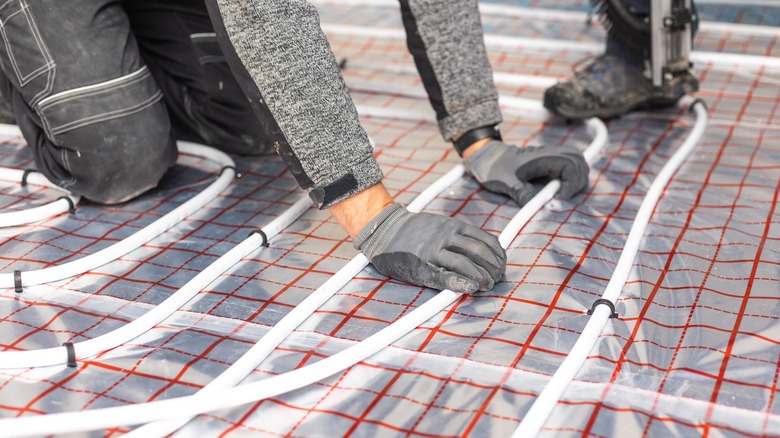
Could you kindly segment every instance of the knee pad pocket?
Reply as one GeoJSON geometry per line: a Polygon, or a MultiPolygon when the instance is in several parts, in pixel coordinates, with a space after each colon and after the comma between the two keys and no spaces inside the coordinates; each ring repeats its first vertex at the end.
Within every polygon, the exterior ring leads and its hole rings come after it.
{"type": "Polygon", "coordinates": [[[161,101],[162,93],[155,83],[147,67],[144,66],[134,72],[115,79],[96,84],[69,90],[52,95],[40,101],[35,107],[41,118],[48,138],[60,145],[58,136],[81,127],[127,116],[141,111],[161,101]]]}

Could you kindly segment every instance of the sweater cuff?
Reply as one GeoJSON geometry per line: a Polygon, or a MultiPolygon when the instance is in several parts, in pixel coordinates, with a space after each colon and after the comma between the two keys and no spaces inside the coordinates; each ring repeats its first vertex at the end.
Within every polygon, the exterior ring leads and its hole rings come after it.
{"type": "Polygon", "coordinates": [[[383,174],[378,164],[372,155],[366,159],[353,164],[349,167],[349,171],[323,184],[313,187],[308,194],[315,206],[320,209],[326,209],[380,182],[383,178],[383,174]]]}
{"type": "Polygon", "coordinates": [[[495,125],[499,124],[502,120],[500,109],[497,99],[490,99],[448,115],[439,121],[439,126],[441,134],[446,141],[450,141],[454,136],[473,129],[485,126],[495,125]]]}

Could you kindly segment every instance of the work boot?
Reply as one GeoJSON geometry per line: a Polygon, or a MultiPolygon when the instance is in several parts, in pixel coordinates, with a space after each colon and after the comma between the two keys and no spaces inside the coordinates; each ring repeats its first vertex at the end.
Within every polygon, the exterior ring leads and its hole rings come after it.
{"type": "Polygon", "coordinates": [[[556,84],[545,91],[544,106],[550,111],[562,117],[575,120],[593,117],[608,119],[620,116],[634,109],[654,108],[672,105],[685,95],[698,90],[698,79],[690,73],[683,74],[670,81],[661,88],[654,87],[651,80],[646,77],[641,64],[623,57],[608,53],[593,58],[589,58],[575,65],[573,79],[556,84]]]}

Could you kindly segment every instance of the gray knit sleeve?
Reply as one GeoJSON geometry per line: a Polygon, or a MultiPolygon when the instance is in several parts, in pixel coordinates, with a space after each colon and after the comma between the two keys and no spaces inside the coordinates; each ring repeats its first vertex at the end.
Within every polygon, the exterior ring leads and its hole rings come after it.
{"type": "Polygon", "coordinates": [[[309,190],[309,195],[319,208],[326,208],[380,181],[383,175],[373,156],[372,149],[366,133],[360,124],[356,109],[342,78],[334,55],[320,27],[319,16],[315,8],[304,0],[208,0],[210,12],[216,28],[222,28],[223,49],[231,49],[254,84],[241,84],[249,99],[264,102],[287,140],[276,147],[303,188],[309,190]]]}
{"type": "Polygon", "coordinates": [[[498,94],[493,81],[491,68],[485,47],[477,0],[401,0],[401,12],[407,35],[407,45],[414,58],[430,100],[436,112],[441,134],[448,141],[454,136],[470,129],[497,124],[501,122],[498,94]]]}

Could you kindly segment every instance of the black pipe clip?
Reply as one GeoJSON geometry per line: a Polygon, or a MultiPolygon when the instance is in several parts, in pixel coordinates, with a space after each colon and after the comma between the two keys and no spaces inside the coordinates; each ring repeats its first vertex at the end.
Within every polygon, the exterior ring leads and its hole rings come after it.
{"type": "Polygon", "coordinates": [[[59,198],[55,201],[63,200],[63,199],[69,204],[68,213],[72,214],[75,213],[76,209],[72,199],[68,196],[63,196],[59,198]]]}
{"type": "Polygon", "coordinates": [[[19,270],[14,270],[13,272],[14,288],[15,292],[18,293],[22,293],[23,291],[21,273],[23,273],[19,270]]]}
{"type": "Polygon", "coordinates": [[[73,368],[77,367],[76,356],[75,348],[72,342],[66,342],[61,345],[66,348],[67,354],[67,366],[73,368]]]}
{"type": "Polygon", "coordinates": [[[592,315],[594,313],[595,309],[598,305],[607,305],[610,310],[610,318],[618,318],[619,314],[616,311],[614,303],[609,300],[601,298],[594,301],[591,308],[587,312],[588,315],[592,315]]]}
{"type": "Polygon", "coordinates": [[[692,113],[694,110],[695,106],[697,103],[701,103],[704,107],[707,112],[709,112],[708,106],[706,102],[701,98],[695,98],[688,108],[688,112],[692,113]]]}
{"type": "Polygon", "coordinates": [[[28,184],[27,180],[30,174],[36,172],[36,170],[32,169],[25,169],[22,176],[21,181],[21,186],[24,187],[28,184]]]}
{"type": "Polygon", "coordinates": [[[219,175],[221,176],[226,170],[231,169],[234,173],[234,178],[239,179],[243,178],[241,174],[237,172],[236,168],[233,166],[224,166],[221,170],[219,175]]]}
{"type": "Polygon", "coordinates": [[[247,237],[251,237],[254,234],[258,234],[262,237],[262,241],[261,246],[265,247],[269,247],[267,235],[265,233],[262,229],[258,229],[253,231],[249,233],[247,237]]]}

